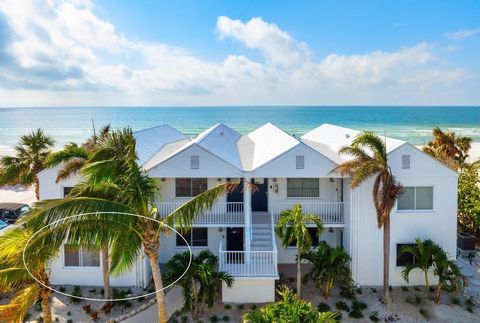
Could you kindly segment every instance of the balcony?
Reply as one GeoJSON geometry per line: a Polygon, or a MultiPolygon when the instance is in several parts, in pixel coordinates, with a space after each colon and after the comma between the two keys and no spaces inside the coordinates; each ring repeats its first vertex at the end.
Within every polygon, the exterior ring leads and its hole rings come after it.
{"type": "Polygon", "coordinates": [[[274,221],[276,222],[281,213],[285,210],[292,208],[294,204],[298,203],[298,204],[302,205],[303,211],[304,213],[317,215],[322,221],[326,225],[344,225],[344,202],[316,202],[296,200],[291,201],[285,201],[276,203],[271,207],[271,211],[274,217],[274,221]]]}
{"type": "Polygon", "coordinates": [[[226,251],[223,247],[223,242],[221,242],[219,249],[219,270],[222,271],[227,272],[234,277],[278,277],[277,258],[277,251],[276,249],[268,251],[226,251]]]}
{"type": "MultiPolygon", "coordinates": [[[[222,225],[226,224],[231,225],[244,225],[244,213],[243,202],[219,202],[214,204],[210,210],[206,210],[202,213],[195,217],[193,224],[196,225],[222,225]]],[[[158,202],[156,205],[158,212],[162,218],[165,217],[173,212],[185,202],[158,202]]]]}

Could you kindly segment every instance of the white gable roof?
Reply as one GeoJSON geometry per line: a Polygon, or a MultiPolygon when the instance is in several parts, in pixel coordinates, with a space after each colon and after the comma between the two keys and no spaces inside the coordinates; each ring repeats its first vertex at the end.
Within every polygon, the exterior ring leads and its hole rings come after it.
{"type": "MultiPolygon", "coordinates": [[[[361,134],[361,131],[356,130],[333,125],[329,124],[323,124],[302,136],[302,140],[307,143],[311,142],[319,144],[324,144],[331,148],[338,156],[338,152],[341,147],[350,145],[357,135],[361,134]]],[[[406,143],[405,141],[387,137],[386,139],[387,153],[389,153],[406,143]]],[[[348,158],[348,156],[341,156],[345,158],[348,158]]]]}
{"type": "Polygon", "coordinates": [[[168,144],[178,141],[183,140],[188,138],[183,133],[166,124],[134,132],[134,136],[136,139],[136,152],[139,159],[139,164],[142,165],[146,163],[156,153],[163,147],[168,144]]]}
{"type": "Polygon", "coordinates": [[[242,156],[242,165],[245,171],[250,171],[255,169],[291,149],[300,143],[298,139],[288,134],[284,131],[271,123],[267,123],[242,138],[239,144],[240,153],[242,156]]]}

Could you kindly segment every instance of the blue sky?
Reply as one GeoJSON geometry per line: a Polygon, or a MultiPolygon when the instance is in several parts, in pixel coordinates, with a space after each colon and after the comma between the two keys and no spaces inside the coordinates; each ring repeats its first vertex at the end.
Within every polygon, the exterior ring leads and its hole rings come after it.
{"type": "Polygon", "coordinates": [[[112,0],[82,1],[78,0],[50,1],[4,0],[0,5],[0,93],[4,106],[57,105],[155,105],[356,104],[433,104],[480,104],[480,67],[480,1],[182,1],[118,1],[112,0]]]}

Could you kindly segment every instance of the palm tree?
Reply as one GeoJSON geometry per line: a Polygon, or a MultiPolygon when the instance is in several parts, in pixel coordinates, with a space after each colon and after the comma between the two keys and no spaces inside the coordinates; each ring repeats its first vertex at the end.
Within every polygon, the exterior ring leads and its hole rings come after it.
{"type": "Polygon", "coordinates": [[[472,138],[458,135],[451,131],[443,132],[438,126],[432,130],[433,136],[433,140],[429,141],[425,147],[423,147],[423,151],[454,169],[458,169],[465,161],[468,156],[468,153],[471,147],[472,138]]]}
{"type": "Polygon", "coordinates": [[[438,284],[435,291],[435,295],[434,300],[437,305],[439,303],[442,289],[446,289],[455,291],[459,291],[461,288],[463,280],[464,280],[459,269],[454,260],[448,259],[448,256],[439,246],[435,252],[433,264],[434,268],[434,273],[438,278],[438,284]]]}
{"type": "Polygon", "coordinates": [[[388,157],[385,142],[379,137],[372,132],[363,132],[356,137],[352,142],[350,146],[342,147],[339,151],[340,154],[349,155],[354,158],[337,166],[334,170],[343,175],[351,175],[350,188],[354,189],[358,187],[368,179],[375,176],[372,194],[374,204],[376,212],[378,228],[383,228],[383,258],[384,262],[383,267],[384,271],[383,276],[383,302],[389,303],[389,272],[390,250],[390,214],[398,197],[402,194],[403,190],[401,184],[397,183],[388,164],[388,157]]]}
{"type": "Polygon", "coordinates": [[[59,244],[40,235],[29,243],[28,242],[32,237],[34,230],[20,226],[16,226],[5,230],[0,236],[0,271],[0,294],[13,293],[13,296],[8,304],[0,305],[0,317],[4,320],[10,322],[22,322],[27,314],[29,308],[40,300],[41,302],[44,322],[51,323],[52,319],[50,300],[51,290],[45,286],[49,286],[49,273],[47,269],[47,264],[52,260],[56,258],[58,254],[59,244]],[[23,251],[25,248],[25,263],[28,264],[28,270],[38,280],[34,280],[25,267],[23,260],[23,251]]]}
{"type": "Polygon", "coordinates": [[[406,253],[411,255],[415,262],[406,264],[402,271],[402,277],[409,283],[409,276],[412,270],[416,269],[420,269],[424,274],[425,283],[428,295],[430,297],[430,293],[428,276],[428,272],[433,265],[433,261],[434,255],[437,251],[439,247],[430,239],[423,241],[418,238],[417,237],[415,245],[411,246],[409,245],[403,246],[400,250],[400,254],[402,255],[406,253]]]}
{"type": "Polygon", "coordinates": [[[206,307],[212,308],[217,295],[217,290],[216,285],[220,282],[225,282],[230,288],[233,283],[233,278],[227,272],[218,272],[218,259],[210,250],[203,250],[197,255],[193,255],[190,263],[191,252],[177,253],[171,258],[166,265],[166,272],[164,276],[164,280],[166,284],[170,284],[176,281],[181,273],[187,272],[178,283],[182,290],[184,302],[183,310],[190,311],[193,322],[198,322],[201,317],[204,313],[206,307]]]}
{"type": "Polygon", "coordinates": [[[313,280],[317,288],[321,288],[323,291],[323,295],[326,299],[330,296],[334,283],[350,283],[351,279],[350,262],[350,257],[344,249],[340,247],[330,247],[327,242],[321,241],[318,247],[302,255],[302,258],[308,261],[312,265],[310,271],[305,276],[305,280],[313,280]]]}
{"type": "Polygon", "coordinates": [[[291,244],[295,242],[297,253],[297,294],[301,296],[301,256],[303,252],[307,252],[312,247],[313,241],[308,229],[308,224],[314,224],[317,229],[316,236],[312,238],[318,239],[318,235],[322,232],[323,226],[320,218],[316,215],[303,213],[301,205],[297,203],[293,205],[292,209],[289,209],[282,212],[277,222],[275,230],[277,234],[282,240],[282,245],[286,248],[291,244]]]}
{"type": "MultiPolygon", "coordinates": [[[[45,166],[49,168],[53,168],[61,165],[57,175],[56,182],[70,178],[72,175],[80,173],[81,169],[88,163],[90,158],[93,154],[99,140],[106,138],[110,131],[110,125],[105,125],[101,130],[99,135],[96,135],[95,128],[92,136],[81,145],[74,143],[66,144],[63,149],[52,153],[48,156],[45,162],[45,166]]],[[[106,299],[110,299],[111,295],[110,290],[110,277],[108,241],[101,248],[102,270],[104,297],[106,299]]],[[[108,196],[105,196],[104,191],[91,192],[90,190],[84,191],[76,190],[76,196],[109,198],[108,196]]]]}
{"type": "Polygon", "coordinates": [[[243,323],[250,323],[289,322],[324,323],[332,323],[337,322],[338,313],[329,312],[320,312],[312,306],[312,304],[302,299],[285,286],[282,286],[280,290],[277,290],[281,300],[275,303],[271,303],[259,309],[256,309],[246,313],[242,318],[243,323]]]}
{"type": "Polygon", "coordinates": [[[55,141],[43,132],[40,128],[26,135],[22,135],[19,142],[14,148],[15,152],[15,156],[5,156],[0,161],[0,185],[12,185],[21,184],[27,186],[34,185],[35,194],[38,201],[39,198],[39,182],[37,174],[45,168],[44,164],[45,160],[50,153],[55,141]]]}
{"type": "Polygon", "coordinates": [[[135,139],[130,128],[112,132],[98,142],[98,147],[82,170],[82,181],[72,189],[72,197],[60,200],[43,201],[38,203],[31,213],[24,217],[20,222],[27,223],[32,222],[40,226],[54,223],[51,228],[64,232],[71,229],[62,222],[55,222],[71,216],[82,214],[73,221],[68,221],[66,225],[75,225],[75,234],[84,244],[94,240],[102,244],[109,239],[113,239],[110,245],[110,270],[114,274],[124,271],[132,266],[142,251],[149,260],[156,292],[159,321],[167,321],[162,279],[158,258],[160,235],[166,234],[164,224],[175,225],[181,228],[189,228],[196,215],[211,207],[216,200],[236,187],[237,183],[227,182],[205,191],[181,206],[171,214],[162,219],[158,214],[153,202],[158,195],[158,184],[156,180],[149,177],[137,163],[137,157],[135,151],[135,139]],[[102,192],[110,199],[95,197],[74,197],[77,192],[102,192]],[[140,216],[130,216],[135,213],[140,216]],[[96,214],[83,214],[92,212],[96,214]]]}
{"type": "Polygon", "coordinates": [[[66,144],[63,149],[52,153],[45,159],[45,167],[52,168],[62,165],[57,174],[56,182],[70,178],[73,175],[80,172],[81,168],[85,165],[95,149],[99,140],[101,140],[107,136],[110,131],[110,125],[105,125],[101,130],[98,136],[94,130],[94,134],[81,145],[74,143],[66,144]]]}

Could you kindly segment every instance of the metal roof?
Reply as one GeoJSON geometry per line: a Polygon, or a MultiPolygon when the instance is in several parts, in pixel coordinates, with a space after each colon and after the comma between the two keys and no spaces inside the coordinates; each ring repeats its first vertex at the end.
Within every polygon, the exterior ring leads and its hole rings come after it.
{"type": "Polygon", "coordinates": [[[174,142],[181,140],[187,139],[189,138],[179,131],[169,125],[166,124],[146,129],[134,132],[134,136],[136,139],[136,150],[140,165],[144,164],[158,151],[165,145],[174,142]]]}
{"type": "Polygon", "coordinates": [[[7,210],[11,211],[16,210],[24,206],[28,206],[27,204],[23,203],[0,203],[0,210],[7,210]]]}

